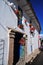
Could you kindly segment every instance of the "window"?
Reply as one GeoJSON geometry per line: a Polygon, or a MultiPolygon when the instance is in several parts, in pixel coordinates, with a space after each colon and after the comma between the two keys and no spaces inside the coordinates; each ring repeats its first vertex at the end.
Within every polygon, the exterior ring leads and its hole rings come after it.
{"type": "Polygon", "coordinates": [[[19,13],[18,16],[18,25],[21,24],[22,24],[22,18],[23,14],[22,9],[18,6],[19,13]]]}
{"type": "Polygon", "coordinates": [[[23,13],[22,9],[18,6],[19,13],[18,16],[18,27],[22,29],[23,29],[22,19],[23,13]]]}

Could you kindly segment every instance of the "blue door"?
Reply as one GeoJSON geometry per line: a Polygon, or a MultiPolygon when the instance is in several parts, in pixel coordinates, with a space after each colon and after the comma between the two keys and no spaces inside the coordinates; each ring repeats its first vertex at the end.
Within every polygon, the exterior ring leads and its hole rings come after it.
{"type": "Polygon", "coordinates": [[[25,52],[24,47],[26,46],[20,45],[20,58],[24,58],[25,52]]]}

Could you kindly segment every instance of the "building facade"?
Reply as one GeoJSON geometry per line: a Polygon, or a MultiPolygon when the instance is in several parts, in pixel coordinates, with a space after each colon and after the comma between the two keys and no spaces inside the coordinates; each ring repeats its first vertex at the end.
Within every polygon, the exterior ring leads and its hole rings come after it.
{"type": "Polygon", "coordinates": [[[38,49],[39,45],[38,47],[38,40],[39,40],[38,36],[41,28],[37,18],[32,8],[30,3],[26,3],[28,2],[25,0],[21,1],[23,0],[18,1],[20,0],[17,1],[17,0],[12,1],[14,0],[0,0],[0,50],[1,48],[0,52],[1,50],[0,55],[0,60],[1,58],[0,63],[0,64],[7,65],[25,65],[25,63],[26,63],[31,60],[31,59],[33,55],[30,54],[34,53],[34,51],[38,49]],[[2,43],[3,46],[1,46],[2,43]]]}

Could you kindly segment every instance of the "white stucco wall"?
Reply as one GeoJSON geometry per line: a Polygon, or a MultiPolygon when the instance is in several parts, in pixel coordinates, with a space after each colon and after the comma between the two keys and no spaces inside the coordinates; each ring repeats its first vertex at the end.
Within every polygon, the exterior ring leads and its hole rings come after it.
{"type": "Polygon", "coordinates": [[[30,27],[29,27],[29,21],[28,22],[29,18],[28,19],[25,25],[25,23],[24,21],[27,18],[23,17],[24,32],[26,33],[27,36],[26,45],[27,46],[27,55],[29,55],[31,53],[31,48],[30,47],[31,44],[30,44],[30,27]],[[27,24],[27,25],[26,25],[27,24]]]}
{"type": "Polygon", "coordinates": [[[8,57],[9,49],[9,39],[7,38],[9,38],[8,34],[8,30],[7,27],[9,27],[13,28],[17,27],[17,18],[15,14],[9,6],[2,0],[0,0],[0,41],[2,38],[5,42],[5,43],[4,47],[5,45],[4,50],[4,65],[7,65],[8,61],[8,57]]]}
{"type": "Polygon", "coordinates": [[[34,43],[34,48],[37,49],[38,47],[38,36],[39,34],[37,30],[35,30],[34,42],[35,44],[34,43]]]}
{"type": "Polygon", "coordinates": [[[4,40],[5,44],[4,45],[4,62],[3,60],[4,64],[5,65],[7,65],[8,57],[8,49],[9,48],[8,44],[9,46],[8,41],[8,34],[7,30],[4,30],[3,27],[2,28],[0,24],[0,40],[4,40]]]}
{"type": "Polygon", "coordinates": [[[38,36],[39,32],[38,34],[37,30],[34,31],[34,36],[32,36],[32,49],[33,47],[32,52],[34,52],[36,48],[37,50],[38,48],[38,36]]]}
{"type": "Polygon", "coordinates": [[[17,27],[17,18],[15,14],[12,10],[4,1],[0,0],[0,20],[2,21],[0,21],[4,26],[9,27],[17,27]]]}
{"type": "MultiPolygon", "coordinates": [[[[26,44],[27,46],[27,56],[33,52],[34,52],[35,49],[38,49],[38,36],[39,34],[37,30],[35,28],[34,35],[33,37],[30,33],[29,21],[28,23],[27,21],[27,26],[24,21],[23,21],[24,29],[25,32],[27,36],[26,44]],[[31,49],[31,44],[32,46],[32,52],[31,49]]],[[[26,20],[25,19],[25,17],[23,17],[23,20],[26,20]]]]}

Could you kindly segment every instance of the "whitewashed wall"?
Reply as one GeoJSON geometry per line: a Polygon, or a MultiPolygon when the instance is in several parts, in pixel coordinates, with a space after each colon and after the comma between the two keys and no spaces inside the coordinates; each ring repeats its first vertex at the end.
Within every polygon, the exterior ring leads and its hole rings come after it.
{"type": "Polygon", "coordinates": [[[27,26],[24,21],[26,18],[24,16],[23,19],[24,31],[26,33],[27,37],[26,43],[27,49],[27,54],[28,56],[31,52],[31,49],[30,44],[31,46],[30,41],[30,32],[29,21],[27,20],[26,24],[27,22],[27,26]]]}
{"type": "Polygon", "coordinates": [[[26,43],[27,47],[27,56],[33,52],[34,52],[35,49],[38,49],[38,36],[39,34],[37,30],[35,28],[34,35],[33,37],[30,33],[30,31],[29,22],[27,20],[27,26],[24,21],[26,18],[27,17],[23,17],[23,19],[24,31],[26,33],[27,37],[26,43]],[[32,46],[32,52],[31,49],[31,44],[32,46]]]}
{"type": "Polygon", "coordinates": [[[17,27],[17,17],[16,16],[10,7],[2,0],[0,0],[0,41],[2,38],[5,42],[5,43],[4,47],[5,45],[4,50],[4,65],[7,65],[8,61],[8,57],[9,47],[9,39],[7,38],[9,38],[8,34],[7,27],[11,27],[12,28],[17,27]]]}
{"type": "Polygon", "coordinates": [[[4,40],[5,44],[4,45],[4,62],[3,60],[4,64],[5,65],[7,65],[8,57],[8,47],[9,49],[8,42],[8,32],[7,31],[3,29],[3,26],[2,28],[0,24],[0,40],[4,40]]]}
{"type": "Polygon", "coordinates": [[[38,47],[38,38],[39,32],[38,34],[37,30],[35,30],[34,42],[34,48],[37,49],[38,47]]]}
{"type": "Polygon", "coordinates": [[[34,32],[34,36],[32,36],[32,49],[33,47],[32,52],[34,52],[36,48],[37,50],[38,48],[38,33],[36,29],[34,32]]]}
{"type": "Polygon", "coordinates": [[[4,26],[9,27],[17,27],[17,18],[15,14],[12,10],[4,1],[0,0],[0,17],[1,21],[0,21],[4,26]]]}

